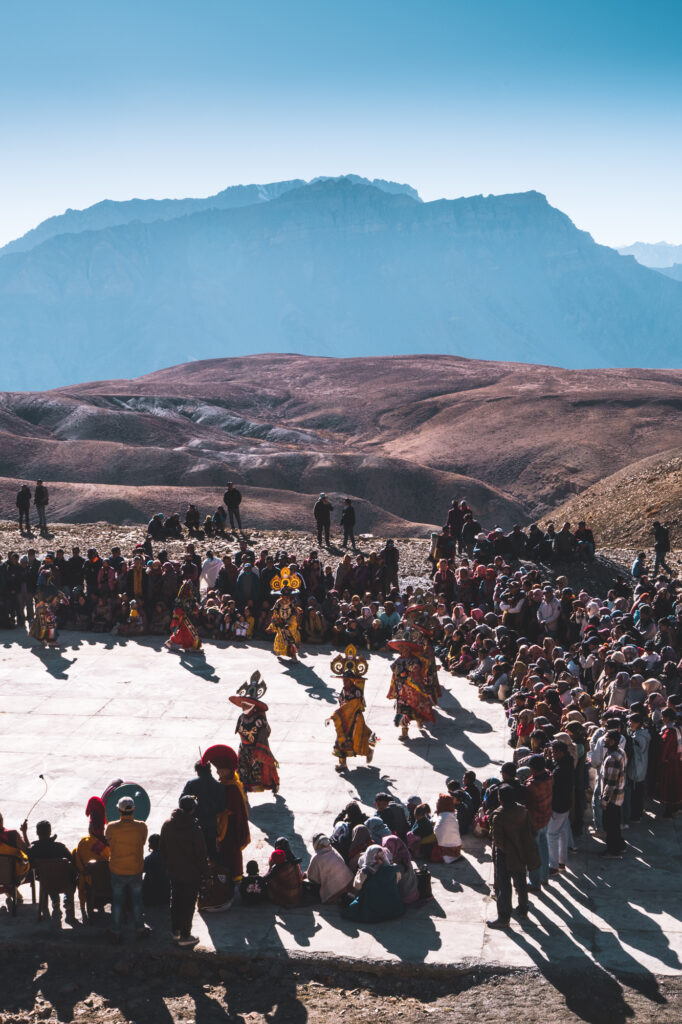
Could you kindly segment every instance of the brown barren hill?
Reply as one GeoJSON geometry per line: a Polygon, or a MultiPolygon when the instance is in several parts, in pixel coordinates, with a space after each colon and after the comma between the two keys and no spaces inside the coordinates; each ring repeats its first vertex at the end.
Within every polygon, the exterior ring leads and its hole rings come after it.
{"type": "Polygon", "coordinates": [[[299,516],[321,490],[349,495],[367,504],[367,523],[359,517],[359,528],[373,531],[385,516],[427,528],[442,521],[451,498],[467,498],[486,526],[528,522],[616,470],[682,442],[682,371],[633,369],[579,370],[438,356],[341,359],[288,355],[260,355],[186,363],[135,379],[95,382],[39,393],[0,394],[0,475],[9,479],[0,489],[3,515],[12,514],[14,480],[61,482],[65,512],[73,519],[91,519],[93,506],[113,519],[154,512],[162,494],[151,489],[177,489],[175,505],[194,497],[206,512],[219,501],[227,479],[232,478],[244,492],[246,502],[270,523],[271,505],[299,516]],[[86,496],[72,484],[91,484],[86,496]]]}
{"type": "Polygon", "coordinates": [[[550,518],[556,523],[568,521],[575,525],[581,519],[589,521],[600,546],[652,548],[652,524],[655,519],[669,527],[671,544],[674,548],[682,548],[682,448],[676,448],[654,456],[640,460],[600,481],[580,495],[570,499],[554,510],[550,518]]]}

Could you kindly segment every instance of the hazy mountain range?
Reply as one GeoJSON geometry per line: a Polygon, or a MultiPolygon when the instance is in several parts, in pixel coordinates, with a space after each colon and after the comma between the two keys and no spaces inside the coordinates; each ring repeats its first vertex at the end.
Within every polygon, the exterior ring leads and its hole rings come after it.
{"type": "Polygon", "coordinates": [[[89,379],[135,376],[175,362],[263,352],[340,356],[434,353],[568,366],[678,366],[682,352],[682,283],[640,265],[634,258],[597,244],[536,192],[422,203],[411,187],[353,177],[230,188],[210,199],[109,202],[51,219],[0,252],[0,341],[3,351],[3,388],[41,389],[89,379]]]}
{"type": "Polygon", "coordinates": [[[672,268],[674,264],[682,264],[682,245],[674,245],[666,242],[652,243],[637,242],[629,246],[619,248],[618,251],[623,255],[632,255],[642,265],[660,270],[672,268]]]}

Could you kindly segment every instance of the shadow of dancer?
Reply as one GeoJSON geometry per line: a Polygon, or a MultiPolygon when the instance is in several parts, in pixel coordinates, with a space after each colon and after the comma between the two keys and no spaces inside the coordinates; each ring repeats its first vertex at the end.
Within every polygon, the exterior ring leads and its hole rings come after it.
{"type": "Polygon", "coordinates": [[[302,683],[309,696],[316,700],[324,701],[331,704],[336,704],[337,700],[335,691],[310,667],[299,661],[293,663],[284,659],[279,659],[281,664],[285,666],[284,674],[290,676],[298,683],[302,683]]]}

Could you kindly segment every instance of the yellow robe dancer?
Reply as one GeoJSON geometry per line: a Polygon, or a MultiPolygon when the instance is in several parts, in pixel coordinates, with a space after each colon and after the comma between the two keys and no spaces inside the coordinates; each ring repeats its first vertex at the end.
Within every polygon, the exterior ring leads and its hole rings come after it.
{"type": "Polygon", "coordinates": [[[293,661],[297,661],[297,649],[301,642],[301,637],[297,610],[292,599],[293,595],[297,594],[302,584],[301,578],[286,566],[271,580],[271,594],[278,597],[273,608],[272,616],[268,631],[274,634],[274,653],[281,657],[288,657],[293,661]]]}
{"type": "Polygon", "coordinates": [[[344,654],[334,658],[331,664],[332,673],[343,678],[343,686],[338,695],[339,707],[327,720],[327,724],[333,721],[336,731],[336,740],[333,750],[334,755],[338,758],[337,772],[342,772],[347,766],[347,757],[364,756],[368,764],[371,763],[377,738],[367,725],[364,718],[365,702],[364,697],[365,675],[368,667],[366,659],[358,653],[354,645],[349,645],[344,654]]]}

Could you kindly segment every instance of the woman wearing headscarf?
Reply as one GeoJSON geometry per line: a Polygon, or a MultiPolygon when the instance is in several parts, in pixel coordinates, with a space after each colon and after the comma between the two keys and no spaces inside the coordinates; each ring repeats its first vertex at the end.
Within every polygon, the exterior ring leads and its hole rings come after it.
{"type": "Polygon", "coordinates": [[[404,913],[405,907],[398,888],[401,877],[401,870],[392,863],[387,850],[377,845],[371,845],[361,857],[353,884],[353,889],[357,894],[356,898],[348,905],[341,908],[342,917],[359,922],[378,922],[397,918],[404,913]]]}
{"type": "Polygon", "coordinates": [[[630,685],[630,676],[628,672],[624,671],[619,671],[616,675],[615,679],[608,687],[605,694],[605,707],[626,707],[627,695],[630,685]]]}
{"type": "Polygon", "coordinates": [[[382,848],[388,852],[391,862],[399,868],[400,876],[398,883],[398,888],[401,898],[406,905],[416,902],[419,898],[418,883],[416,873],[406,844],[397,836],[390,836],[383,839],[382,848]]]}
{"type": "Polygon", "coordinates": [[[362,824],[355,827],[352,832],[352,835],[347,857],[347,863],[352,871],[356,871],[360,857],[374,841],[366,825],[362,824]]]}
{"type": "Polygon", "coordinates": [[[381,845],[384,838],[393,834],[391,830],[380,816],[376,815],[368,818],[365,824],[371,836],[373,843],[381,845]]]}
{"type": "Polygon", "coordinates": [[[284,837],[279,837],[275,843],[275,848],[270,857],[268,865],[269,869],[265,877],[267,897],[274,903],[281,906],[290,907],[300,905],[303,891],[303,877],[300,867],[300,858],[295,858],[292,851],[288,840],[284,837]]]}
{"type": "Polygon", "coordinates": [[[353,875],[343,858],[331,844],[329,837],[319,833],[313,836],[313,845],[314,853],[308,866],[307,879],[320,885],[320,899],[323,904],[336,903],[344,892],[348,891],[353,880],[353,875]]]}

